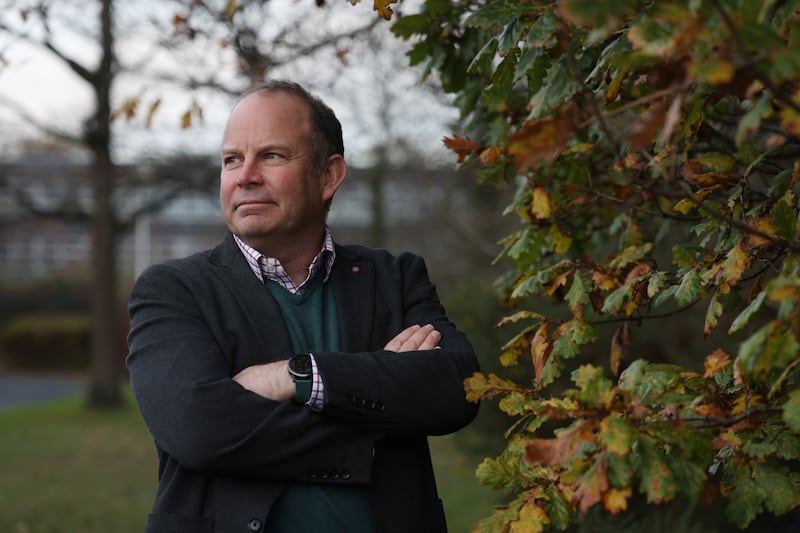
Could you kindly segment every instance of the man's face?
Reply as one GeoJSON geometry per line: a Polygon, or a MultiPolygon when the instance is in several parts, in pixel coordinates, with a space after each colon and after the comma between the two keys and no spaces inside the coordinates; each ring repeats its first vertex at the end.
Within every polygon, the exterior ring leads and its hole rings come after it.
{"type": "Polygon", "coordinates": [[[224,133],[221,154],[220,200],[223,217],[230,230],[250,245],[264,253],[279,254],[280,250],[269,251],[264,248],[303,243],[318,244],[325,221],[325,202],[332,197],[334,191],[326,183],[326,170],[318,176],[312,175],[310,168],[312,156],[311,130],[308,107],[301,98],[285,93],[261,94],[255,93],[244,98],[232,111],[224,133]]]}

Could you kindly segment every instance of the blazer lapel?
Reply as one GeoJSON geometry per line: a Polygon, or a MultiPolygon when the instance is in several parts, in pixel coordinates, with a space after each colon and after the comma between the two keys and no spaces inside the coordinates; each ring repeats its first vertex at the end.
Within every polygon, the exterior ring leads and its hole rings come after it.
{"type": "Polygon", "coordinates": [[[379,348],[371,345],[371,334],[373,330],[374,310],[374,294],[375,274],[373,264],[350,254],[343,248],[337,245],[336,252],[336,257],[332,271],[330,281],[333,285],[341,334],[341,347],[343,352],[352,352],[367,351],[379,348]]]}
{"type": "Polygon", "coordinates": [[[270,293],[254,274],[230,232],[225,240],[213,250],[209,257],[209,262],[213,271],[221,282],[227,286],[229,292],[244,310],[250,322],[246,325],[242,325],[263,347],[265,355],[269,354],[274,358],[284,358],[292,353],[291,341],[280,309],[270,293]]]}

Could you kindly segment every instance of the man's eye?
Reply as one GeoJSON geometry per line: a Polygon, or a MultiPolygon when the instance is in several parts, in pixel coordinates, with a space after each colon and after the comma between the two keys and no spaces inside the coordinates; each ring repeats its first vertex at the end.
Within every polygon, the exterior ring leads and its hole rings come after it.
{"type": "Polygon", "coordinates": [[[223,158],[223,165],[228,166],[237,163],[240,159],[236,156],[227,156],[223,158]]]}

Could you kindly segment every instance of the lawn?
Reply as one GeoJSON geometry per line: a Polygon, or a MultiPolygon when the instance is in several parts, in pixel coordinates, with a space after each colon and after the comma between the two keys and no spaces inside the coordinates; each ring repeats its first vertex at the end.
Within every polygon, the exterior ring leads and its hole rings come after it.
{"type": "MultiPolygon", "coordinates": [[[[0,412],[0,533],[141,533],[154,494],[157,468],[151,439],[132,401],[128,399],[129,407],[121,411],[92,411],[85,409],[81,397],[0,412]]],[[[430,440],[441,495],[444,499],[450,533],[465,533],[471,530],[476,520],[490,513],[494,497],[488,489],[479,486],[474,476],[475,460],[465,458],[452,437],[441,437],[430,440]]]]}

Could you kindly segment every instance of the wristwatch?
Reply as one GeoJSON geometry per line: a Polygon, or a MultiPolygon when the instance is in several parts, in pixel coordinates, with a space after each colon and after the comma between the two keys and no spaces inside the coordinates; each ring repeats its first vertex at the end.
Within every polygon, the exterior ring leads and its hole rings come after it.
{"type": "Polygon", "coordinates": [[[306,404],[310,398],[312,385],[312,357],[310,353],[294,354],[288,361],[288,371],[295,384],[295,394],[294,401],[299,404],[306,404]]]}

